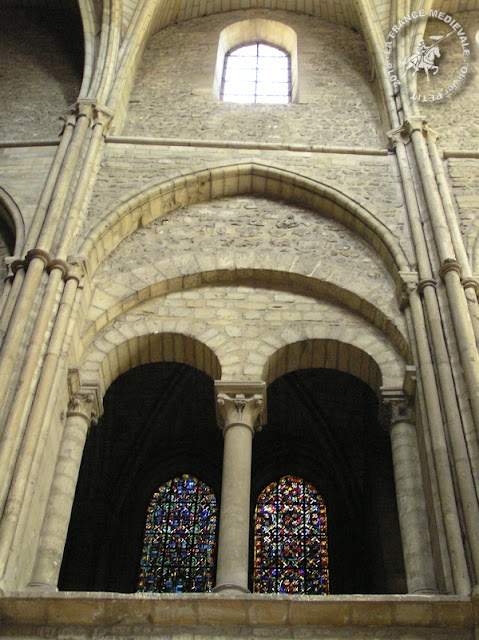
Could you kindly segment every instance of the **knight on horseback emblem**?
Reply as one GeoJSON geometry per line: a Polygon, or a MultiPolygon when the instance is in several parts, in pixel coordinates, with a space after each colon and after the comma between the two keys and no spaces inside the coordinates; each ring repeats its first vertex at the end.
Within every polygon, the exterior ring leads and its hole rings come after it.
{"type": "Polygon", "coordinates": [[[406,56],[400,66],[402,67],[406,67],[402,78],[405,77],[409,69],[414,68],[413,77],[421,68],[425,71],[428,82],[429,80],[429,70],[435,76],[439,70],[439,68],[435,63],[435,59],[441,57],[439,46],[439,42],[455,32],[451,31],[443,36],[430,36],[430,39],[434,41],[432,45],[427,46],[423,38],[420,42],[415,53],[411,56],[406,56]]]}

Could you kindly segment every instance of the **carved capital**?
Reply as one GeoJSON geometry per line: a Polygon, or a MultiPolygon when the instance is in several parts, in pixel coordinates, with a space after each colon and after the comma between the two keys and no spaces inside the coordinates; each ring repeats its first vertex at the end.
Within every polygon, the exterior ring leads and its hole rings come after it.
{"type": "Polygon", "coordinates": [[[427,138],[432,142],[437,143],[440,137],[440,134],[427,125],[424,128],[425,133],[427,134],[427,138]]]}
{"type": "Polygon", "coordinates": [[[414,131],[419,131],[424,132],[427,128],[427,117],[420,115],[415,116],[411,116],[406,119],[403,124],[404,131],[410,136],[414,131]]]}
{"type": "Polygon", "coordinates": [[[96,122],[101,124],[105,132],[108,128],[115,114],[116,113],[105,105],[96,104],[94,112],[96,122]]]}
{"type": "Polygon", "coordinates": [[[83,116],[87,116],[94,127],[95,124],[99,124],[106,130],[114,117],[114,111],[105,105],[99,104],[93,99],[87,98],[80,98],[76,105],[78,117],[83,116]]]}
{"type": "Polygon", "coordinates": [[[74,279],[77,281],[79,288],[83,288],[83,282],[86,272],[86,260],[82,257],[68,257],[69,271],[65,278],[65,282],[70,279],[74,279]]]}
{"type": "Polygon", "coordinates": [[[81,390],[71,397],[68,404],[67,417],[78,416],[85,418],[89,422],[93,411],[93,407],[95,400],[95,393],[91,390],[81,390]]]}
{"type": "Polygon", "coordinates": [[[230,427],[237,425],[247,426],[252,432],[260,430],[266,419],[266,386],[264,382],[254,383],[240,383],[215,381],[217,415],[218,423],[224,434],[230,427]]]}
{"type": "Polygon", "coordinates": [[[403,126],[400,126],[387,132],[388,144],[388,148],[391,152],[395,149],[400,142],[404,142],[404,136],[405,132],[403,126]]]}
{"type": "Polygon", "coordinates": [[[382,388],[383,408],[383,414],[384,426],[389,429],[398,423],[409,423],[415,425],[415,415],[414,406],[412,398],[405,393],[402,389],[390,389],[382,388]]]}
{"type": "Polygon", "coordinates": [[[400,309],[402,310],[408,306],[410,295],[416,291],[418,286],[418,274],[415,272],[399,272],[400,279],[396,288],[396,295],[400,309]]]}
{"type": "Polygon", "coordinates": [[[77,415],[82,417],[92,424],[96,424],[103,411],[102,397],[97,383],[81,381],[80,372],[77,368],[70,368],[68,374],[68,389],[70,397],[67,412],[67,417],[77,415]]]}

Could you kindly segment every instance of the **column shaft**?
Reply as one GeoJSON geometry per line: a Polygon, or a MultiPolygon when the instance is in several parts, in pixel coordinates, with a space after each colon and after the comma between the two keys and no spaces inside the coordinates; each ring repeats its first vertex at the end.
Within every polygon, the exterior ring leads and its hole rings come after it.
{"type": "Polygon", "coordinates": [[[408,590],[409,593],[437,593],[437,590],[426,511],[426,506],[416,439],[415,424],[402,420],[397,420],[392,423],[390,431],[398,509],[408,590]]]}
{"type": "Polygon", "coordinates": [[[90,422],[90,415],[91,407],[94,397],[92,393],[88,393],[81,396],[80,400],[74,399],[75,403],[82,402],[83,406],[81,411],[69,411],[53,477],[49,498],[42,526],[36,558],[30,581],[28,586],[49,590],[56,590],[68,529],[85,442],[90,422]]]}
{"type": "Polygon", "coordinates": [[[224,447],[221,506],[219,526],[217,571],[215,592],[227,590],[231,593],[248,593],[249,540],[250,534],[250,500],[251,478],[252,442],[255,430],[261,426],[260,413],[265,420],[265,383],[237,383],[216,381],[215,386],[217,394],[217,417],[224,434],[224,447]]]}
{"type": "Polygon", "coordinates": [[[248,592],[249,529],[252,443],[253,429],[241,424],[228,427],[224,435],[224,449],[220,528],[219,529],[217,575],[216,583],[218,587],[237,587],[248,592]]]}

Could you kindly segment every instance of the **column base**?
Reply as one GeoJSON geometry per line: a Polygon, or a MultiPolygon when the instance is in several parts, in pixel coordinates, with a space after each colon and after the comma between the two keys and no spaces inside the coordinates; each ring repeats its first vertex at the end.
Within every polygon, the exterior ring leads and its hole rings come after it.
{"type": "Polygon", "coordinates": [[[248,594],[252,593],[247,589],[239,585],[231,584],[224,584],[218,585],[213,589],[213,593],[224,593],[227,595],[231,594],[232,595],[248,594]]]}

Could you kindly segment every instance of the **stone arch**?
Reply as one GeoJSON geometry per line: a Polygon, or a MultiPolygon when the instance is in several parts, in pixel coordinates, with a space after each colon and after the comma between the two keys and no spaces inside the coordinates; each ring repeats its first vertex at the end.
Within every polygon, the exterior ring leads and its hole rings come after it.
{"type": "MultiPolygon", "coordinates": [[[[267,289],[303,296],[332,303],[338,307],[347,309],[351,313],[363,319],[386,338],[391,345],[391,350],[407,363],[412,362],[409,346],[401,332],[391,320],[374,305],[350,291],[346,291],[331,283],[301,275],[282,271],[246,269],[234,269],[188,274],[159,282],[154,285],[146,287],[104,311],[86,331],[83,336],[83,342],[85,353],[89,351],[99,332],[112,326],[116,319],[127,313],[133,314],[143,301],[162,297],[168,294],[210,287],[229,286],[229,285],[263,287],[267,289]]],[[[192,329],[186,321],[178,320],[179,332],[188,332],[192,329]]],[[[143,333],[149,321],[144,321],[139,325],[143,333]]],[[[341,339],[342,328],[338,326],[337,339],[341,339]]],[[[299,334],[294,341],[302,339],[299,334]]]]}
{"type": "Polygon", "coordinates": [[[211,349],[197,339],[182,334],[165,332],[161,333],[141,334],[112,346],[106,353],[98,352],[94,355],[101,358],[97,371],[97,380],[88,381],[88,383],[98,384],[101,397],[105,394],[112,382],[122,374],[129,370],[141,365],[157,362],[170,362],[188,364],[204,372],[214,380],[221,378],[221,368],[218,359],[211,349]]]}
{"type": "Polygon", "coordinates": [[[282,200],[319,212],[344,224],[361,237],[378,253],[395,280],[399,283],[399,271],[411,269],[408,260],[397,240],[385,224],[364,207],[342,192],[321,182],[281,168],[251,162],[242,164],[222,165],[191,173],[181,175],[147,188],[141,192],[127,198],[111,211],[91,232],[83,243],[80,252],[89,260],[89,270],[93,274],[98,266],[122,240],[162,215],[179,208],[224,197],[249,194],[282,200]]]}
{"type": "Polygon", "coordinates": [[[7,191],[0,187],[0,228],[4,237],[10,253],[10,255],[21,255],[24,244],[25,236],[25,230],[23,218],[19,208],[7,191]]]}
{"type": "MultiPolygon", "coordinates": [[[[275,296],[281,289],[270,285],[269,289],[255,286],[254,290],[259,298],[267,301],[252,319],[241,318],[224,322],[221,318],[228,317],[229,301],[238,302],[237,288],[224,288],[217,282],[210,287],[204,286],[205,297],[200,299],[203,288],[190,290],[197,305],[206,311],[205,319],[186,317],[182,310],[188,309],[189,298],[173,291],[163,297],[174,296],[173,306],[167,305],[163,308],[177,310],[177,314],[163,315],[158,309],[158,299],[146,299],[135,308],[129,309],[104,326],[90,329],[88,337],[84,335],[83,352],[76,355],[81,363],[81,378],[90,385],[98,384],[103,394],[114,379],[126,370],[144,363],[157,361],[184,362],[202,370],[214,379],[264,380],[269,383],[290,370],[305,368],[332,368],[354,375],[368,384],[378,396],[381,385],[401,388],[404,378],[406,367],[412,360],[404,339],[401,347],[384,329],[348,310],[333,300],[318,296],[288,292],[298,305],[308,305],[309,320],[287,326],[269,319],[278,307],[275,296]],[[216,303],[219,298],[223,301],[221,309],[226,315],[210,316],[208,309],[218,309],[216,303]],[[321,323],[320,316],[325,312],[333,315],[333,319],[321,323]],[[210,295],[216,290],[221,290],[220,298],[210,295]]],[[[243,291],[245,301],[251,292],[243,291]]],[[[236,287],[245,290],[245,286],[235,283],[236,287]]]]}
{"type": "Polygon", "coordinates": [[[298,96],[298,71],[297,48],[297,36],[295,31],[290,27],[278,21],[260,18],[253,18],[234,23],[223,29],[219,37],[217,59],[214,77],[213,94],[216,99],[220,98],[222,80],[225,57],[228,52],[240,46],[254,42],[263,42],[279,48],[286,52],[290,56],[291,90],[291,102],[296,101],[298,96]]]}
{"type": "MultiPolygon", "coordinates": [[[[281,376],[292,371],[311,368],[319,368],[332,369],[353,375],[364,382],[379,396],[383,377],[380,367],[376,361],[369,353],[350,342],[344,342],[334,339],[312,339],[289,344],[277,350],[269,359],[265,367],[264,379],[268,385],[281,376]]],[[[394,381],[388,380],[389,384],[394,381]]]]}

